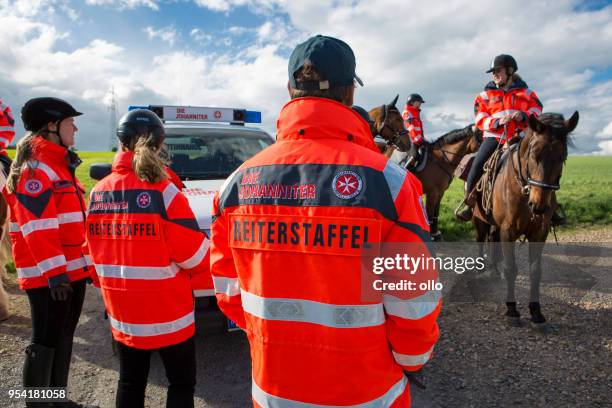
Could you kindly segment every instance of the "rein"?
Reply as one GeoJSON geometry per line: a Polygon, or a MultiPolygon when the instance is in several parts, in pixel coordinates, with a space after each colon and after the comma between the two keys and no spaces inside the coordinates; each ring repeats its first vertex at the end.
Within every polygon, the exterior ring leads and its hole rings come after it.
{"type": "MultiPolygon", "coordinates": [[[[431,148],[433,150],[438,150],[442,152],[442,156],[444,159],[444,164],[452,166],[454,165],[451,160],[447,157],[447,153],[454,156],[463,156],[463,154],[456,152],[452,152],[444,149],[443,146],[437,145],[434,143],[431,148]]],[[[432,156],[434,163],[436,163],[440,169],[441,169],[448,175],[451,180],[453,179],[454,175],[450,172],[437,160],[435,156],[432,156]]],[[[477,132],[473,132],[472,136],[478,141],[477,132]]]]}

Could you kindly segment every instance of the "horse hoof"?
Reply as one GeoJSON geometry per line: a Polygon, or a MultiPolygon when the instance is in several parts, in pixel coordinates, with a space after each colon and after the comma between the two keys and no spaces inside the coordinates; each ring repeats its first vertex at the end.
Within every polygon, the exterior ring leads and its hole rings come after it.
{"type": "Polygon", "coordinates": [[[551,328],[549,324],[547,322],[537,323],[530,321],[529,325],[532,330],[537,333],[540,334],[546,335],[551,333],[551,328]]]}
{"type": "Polygon", "coordinates": [[[520,317],[508,316],[506,316],[506,321],[509,327],[521,327],[524,325],[523,324],[520,317]]]}

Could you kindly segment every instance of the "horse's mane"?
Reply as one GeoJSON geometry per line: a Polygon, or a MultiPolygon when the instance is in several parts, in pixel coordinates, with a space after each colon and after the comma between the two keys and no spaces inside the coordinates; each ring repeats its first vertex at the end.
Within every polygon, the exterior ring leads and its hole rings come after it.
{"type": "Polygon", "coordinates": [[[568,132],[567,132],[565,119],[562,114],[550,112],[546,112],[541,115],[538,119],[549,128],[550,135],[555,139],[560,141],[566,145],[572,145],[572,142],[568,132]]]}
{"type": "Polygon", "coordinates": [[[472,133],[468,130],[473,125],[469,125],[464,128],[458,129],[453,130],[437,138],[433,143],[435,145],[447,145],[456,143],[464,139],[472,133]]]}

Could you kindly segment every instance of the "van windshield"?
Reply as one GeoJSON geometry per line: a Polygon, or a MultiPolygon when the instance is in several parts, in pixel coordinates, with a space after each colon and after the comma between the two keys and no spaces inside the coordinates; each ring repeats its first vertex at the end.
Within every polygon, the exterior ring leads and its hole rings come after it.
{"type": "Polygon", "coordinates": [[[264,132],[234,131],[230,132],[224,131],[207,131],[200,134],[167,134],[165,140],[166,148],[171,160],[171,168],[184,180],[194,180],[225,179],[245,161],[273,143],[273,140],[264,132]]]}

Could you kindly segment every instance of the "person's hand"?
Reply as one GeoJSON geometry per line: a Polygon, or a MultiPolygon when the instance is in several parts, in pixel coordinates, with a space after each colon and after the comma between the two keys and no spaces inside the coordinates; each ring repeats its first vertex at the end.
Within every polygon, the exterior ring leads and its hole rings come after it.
{"type": "Polygon", "coordinates": [[[421,377],[419,372],[414,372],[404,371],[405,374],[407,378],[411,385],[415,385],[417,387],[421,389],[426,389],[426,387],[422,382],[420,377],[421,377]]]}
{"type": "Polygon", "coordinates": [[[65,301],[69,298],[73,291],[73,290],[70,284],[62,284],[58,286],[50,289],[51,294],[51,298],[55,301],[65,301]]]}
{"type": "Polygon", "coordinates": [[[514,113],[513,113],[511,117],[512,120],[518,121],[520,122],[526,119],[526,115],[522,111],[518,111],[514,113]]]}
{"type": "Polygon", "coordinates": [[[512,120],[512,116],[510,115],[505,115],[500,119],[499,124],[501,126],[505,125],[512,120]]]}
{"type": "Polygon", "coordinates": [[[69,298],[73,291],[72,287],[71,287],[69,278],[67,274],[65,273],[58,275],[54,276],[48,279],[48,285],[50,289],[51,298],[55,301],[65,301],[69,298]]]}

